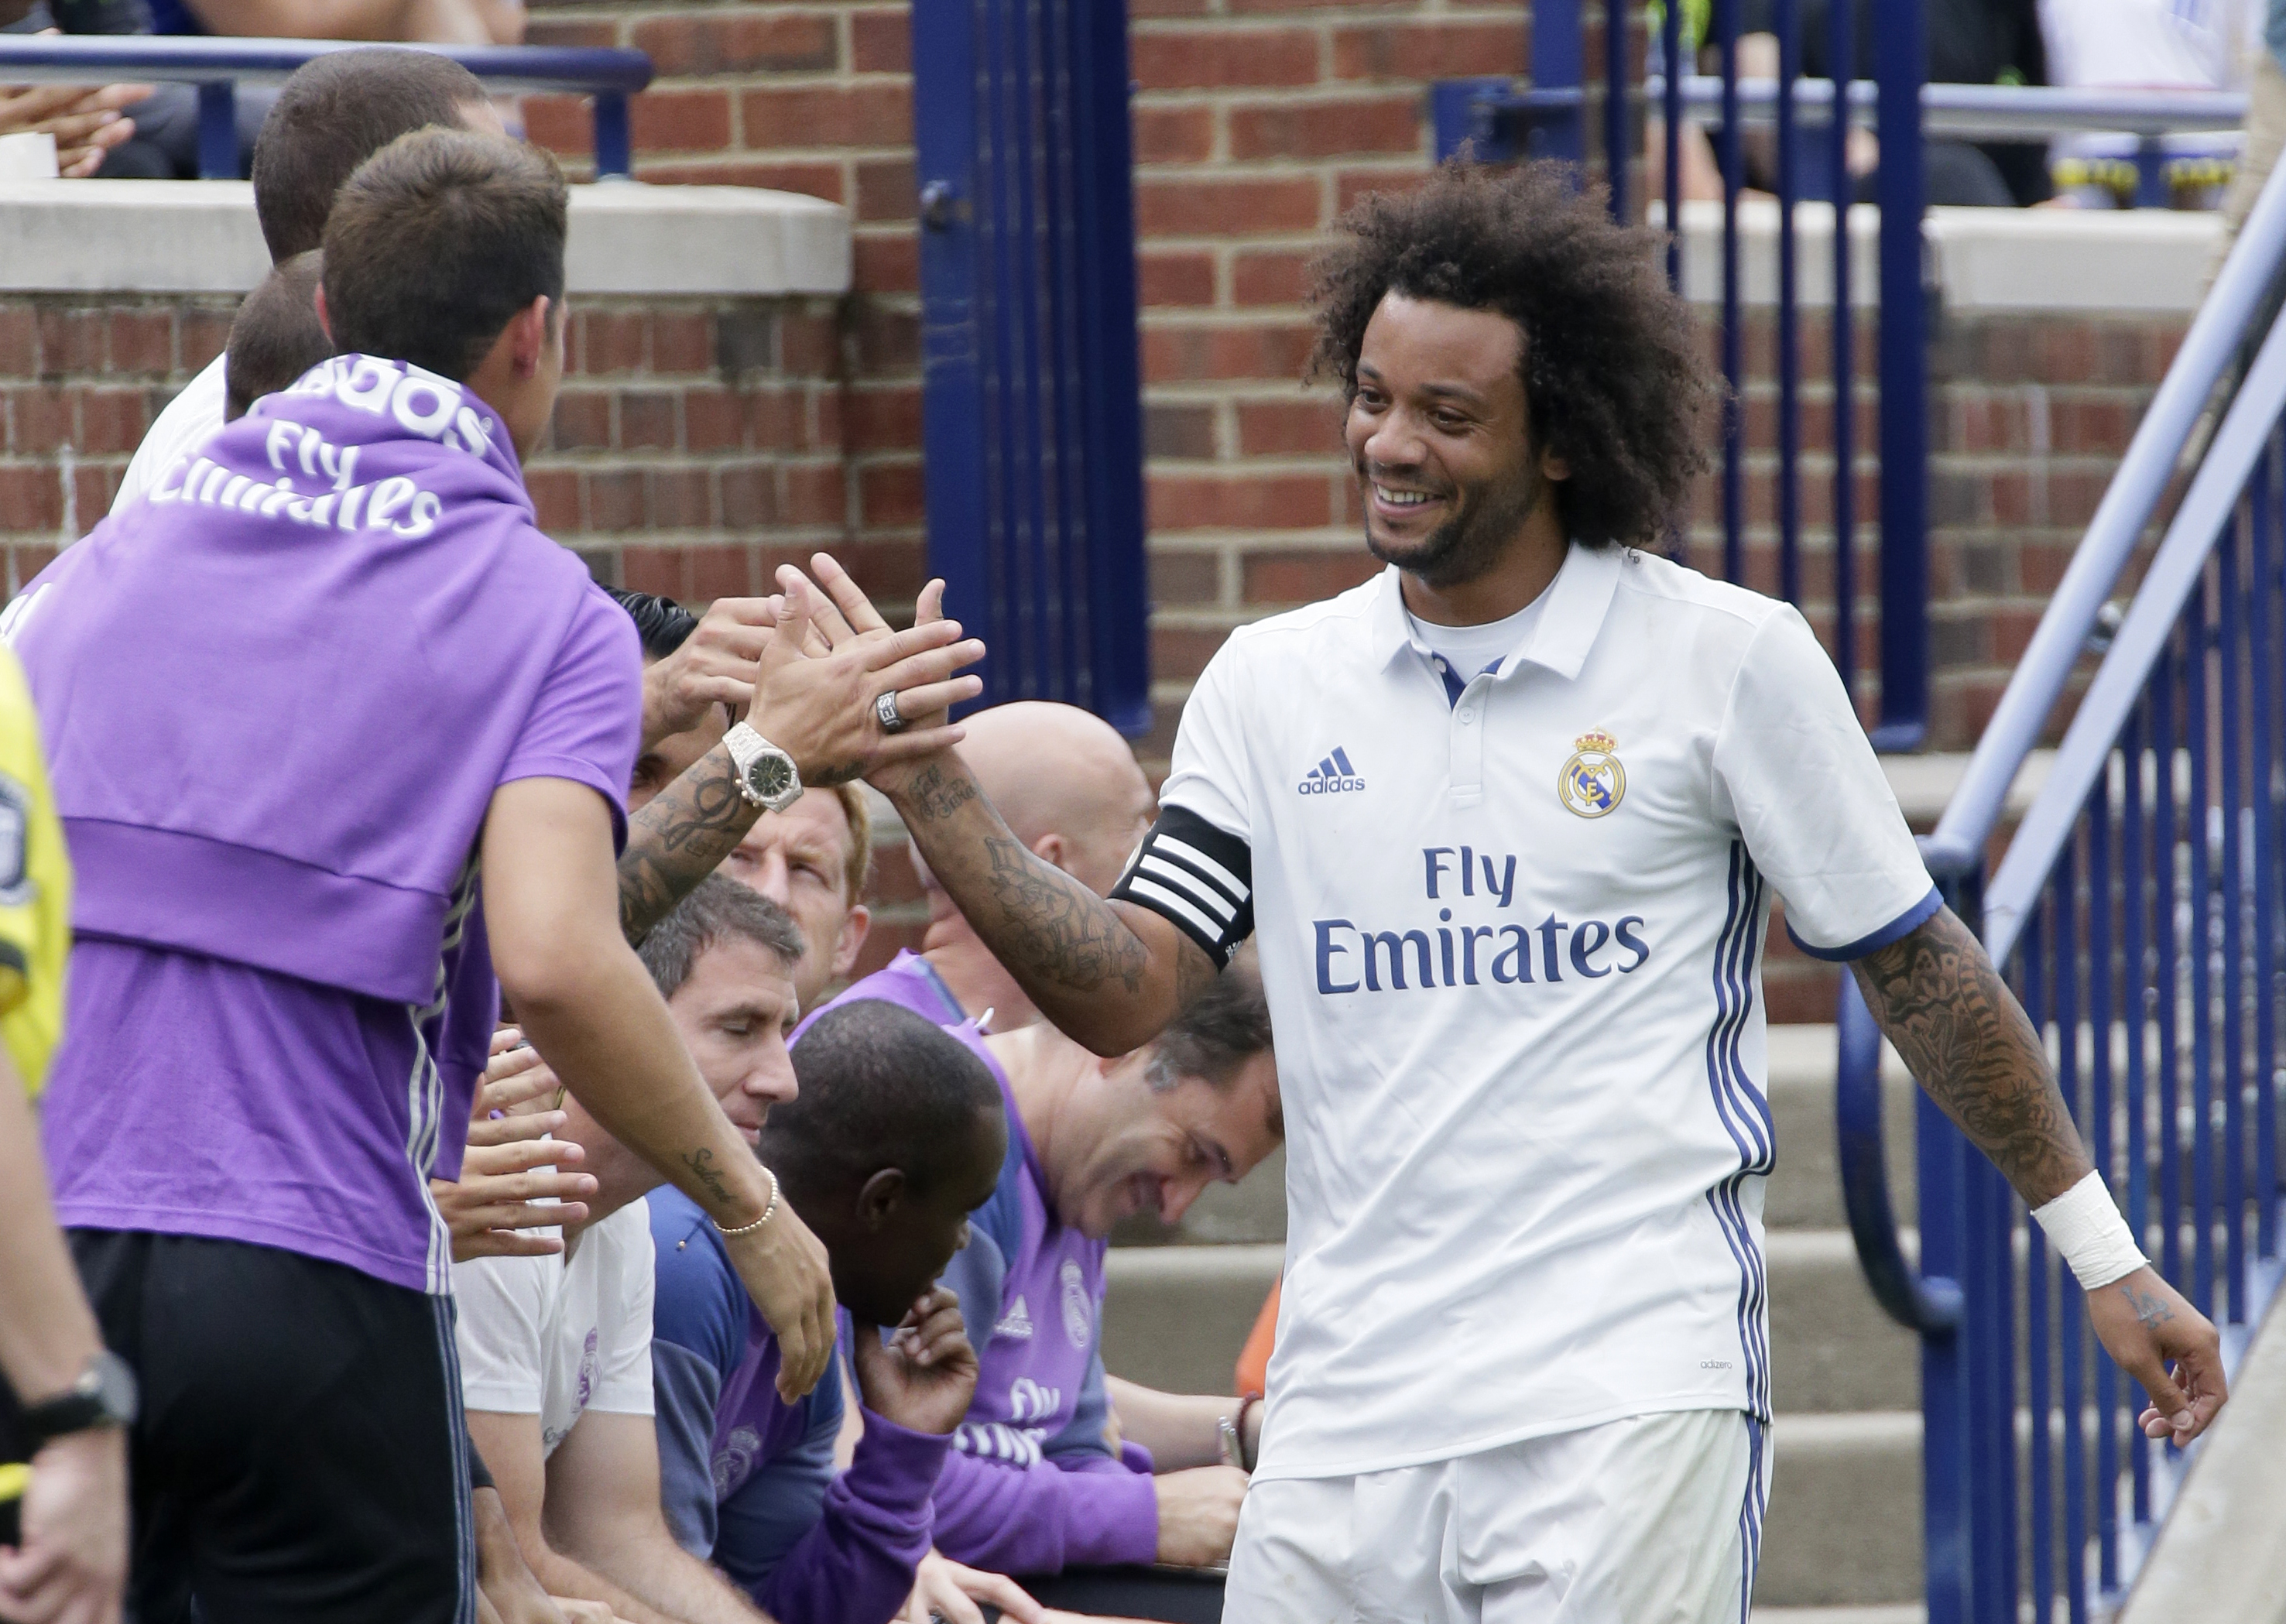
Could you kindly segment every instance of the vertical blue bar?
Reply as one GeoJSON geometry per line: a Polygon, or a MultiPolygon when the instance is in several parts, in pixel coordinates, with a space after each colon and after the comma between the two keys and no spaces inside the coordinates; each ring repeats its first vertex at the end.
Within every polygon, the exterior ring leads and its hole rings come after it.
{"type": "Polygon", "coordinates": [[[594,95],[592,113],[595,170],[598,178],[627,178],[631,176],[632,143],[627,99],[623,92],[601,91],[594,95]]]}
{"type": "Polygon", "coordinates": [[[1682,288],[1682,225],[1680,212],[1680,184],[1682,109],[1681,83],[1684,75],[1680,24],[1683,0],[1666,0],[1662,12],[1661,41],[1665,61],[1663,100],[1664,185],[1665,223],[1668,235],[1667,269],[1670,288],[1679,292],[1682,288]]]}
{"type": "Polygon", "coordinates": [[[1923,161],[1919,96],[1926,72],[1927,51],[1922,0],[1890,0],[1872,8],[1880,161],[1877,183],[1880,211],[1880,706],[1875,747],[1893,752],[1917,748],[1926,737],[1928,717],[1929,666],[1925,319],[1922,288],[1923,161]]]}
{"type": "Polygon", "coordinates": [[[2227,1227],[2224,1265],[2230,1323],[2249,1324],[2245,1242],[2245,1132],[2243,1093],[2247,1078],[2244,1012],[2247,992],[2244,959],[2243,816],[2248,809],[2243,799],[2243,729],[2247,673],[2244,666],[2239,552],[2250,518],[2243,505],[2241,516],[2219,540],[2220,634],[2219,653],[2220,737],[2222,987],[2223,1044],[2215,1079],[2224,1099],[2221,1215],[2227,1227]]]}
{"type": "Polygon", "coordinates": [[[2179,1112],[2181,1066],[2177,1029],[2182,969],[2175,939],[2178,867],[2175,721],[2180,698],[2182,633],[2180,627],[2170,637],[2155,671],[2150,711],[2156,781],[2153,860],[2155,957],[2156,974],[2158,1094],[2156,1111],[2160,1135],[2158,1221],[2161,1271],[2171,1281],[2180,1285],[2181,1161],[2179,1112]]]}
{"type": "Polygon", "coordinates": [[[1093,706],[1121,732],[1135,737],[1151,727],[1142,408],[1132,175],[1127,19],[1123,0],[1090,0],[1077,10],[1089,22],[1074,86],[1084,110],[1076,121],[1083,139],[1080,231],[1090,258],[1083,327],[1084,382],[1079,390],[1087,416],[1087,442],[1093,451],[1087,489],[1093,706]]]}
{"type": "MultiPolygon", "coordinates": [[[[2120,965],[2112,949],[2117,909],[2132,903],[2123,893],[2112,857],[2113,808],[2109,762],[2092,800],[2087,824],[2087,870],[2090,895],[2087,931],[2089,1028],[2093,1036],[2088,1124],[2094,1162],[2117,1199],[2117,1186],[2113,1123],[2115,997],[2120,965]]],[[[2107,1595],[2117,1586],[2117,1494],[2119,1467],[2116,1423],[2118,1417],[2117,1370],[2099,1348],[2095,1360],[2097,1460],[2093,1507],[2099,1542],[2099,1586],[2107,1595]]]]}
{"type": "Polygon", "coordinates": [[[2190,972],[2193,1075],[2192,1083],[2194,1261],[2191,1299],[2203,1314],[2215,1318],[2215,1148],[2211,1111],[2216,1086],[2212,974],[2211,774],[2212,768],[2207,673],[2211,635],[2208,614],[2211,587],[2208,572],[2203,571],[2186,614],[2187,642],[2185,731],[2189,757],[2190,780],[2186,835],[2189,855],[2188,940],[2184,945],[2190,972]]]}
{"type": "Polygon", "coordinates": [[[1973,1228],[1965,1222],[1967,1142],[1924,1091],[1916,1095],[1917,1201],[1922,1273],[1961,1280],[1964,1292],[1963,1323],[1954,1334],[1920,1338],[1922,1403],[1924,1411],[1923,1488],[1928,1624],[1971,1624],[1970,1591],[1975,1529],[1972,1493],[1979,1421],[1974,1337],[1983,1322],[1975,1272],[1985,1257],[1973,1228]]]}
{"type": "Polygon", "coordinates": [[[1623,0],[1604,0],[1605,87],[1604,114],[1604,138],[1610,214],[1614,221],[1624,225],[1632,223],[1628,209],[1628,170],[1631,150],[1629,137],[1628,99],[1633,82],[1629,9],[1623,0]]]}
{"type": "MultiPolygon", "coordinates": [[[[1581,14],[1582,0],[1540,0],[1531,16],[1531,78],[1534,89],[1584,87],[1584,30],[1581,14]]],[[[1527,139],[1531,155],[1560,160],[1578,166],[1585,161],[1584,107],[1575,106],[1548,116],[1527,139]]]]}
{"type": "Polygon", "coordinates": [[[1799,185],[1795,91],[1800,71],[1800,0],[1778,0],[1776,20],[1778,33],[1778,176],[1779,214],[1779,289],[1778,307],[1779,587],[1780,595],[1799,609],[1802,596],[1800,535],[1799,448],[1800,435],[1800,374],[1794,207],[1799,185]]]}
{"type": "Polygon", "coordinates": [[[198,121],[198,157],[200,178],[237,180],[240,177],[240,149],[236,126],[234,83],[226,80],[200,83],[197,87],[198,121]]]}
{"type": "Polygon", "coordinates": [[[1743,344],[1738,205],[1743,177],[1741,113],[1738,100],[1737,49],[1739,33],[1739,0],[1714,0],[1714,17],[1721,59],[1722,123],[1718,154],[1723,185],[1722,362],[1727,386],[1722,410],[1723,447],[1722,461],[1723,568],[1726,580],[1745,583],[1743,438],[1743,344]]]}
{"type": "Polygon", "coordinates": [[[2274,613],[2280,600],[2274,527],[2281,513],[2280,443],[2274,435],[2258,470],[2253,508],[2250,653],[2255,753],[2251,781],[2255,789],[2254,859],[2255,972],[2257,1019],[2255,1189],[2258,1253],[2266,1260],[2275,1257],[2278,1248],[2277,1078],[2278,1062],[2276,1022],[2277,939],[2282,916],[2278,881],[2277,799],[2270,791],[2276,761],[2272,691],[2282,675],[2274,665],[2273,647],[2286,646],[2286,632],[2273,644],[2274,613]]]}
{"type": "MultiPolygon", "coordinates": [[[[2144,801],[2151,784],[2147,760],[2146,732],[2153,702],[2148,687],[2123,733],[2125,779],[2122,835],[2124,958],[2123,988],[2125,1023],[2126,1218],[2140,1245],[2151,1247],[2148,1132],[2149,1081],[2146,1060],[2152,988],[2146,950],[2149,888],[2155,866],[2148,859],[2144,801]]],[[[2138,1428],[2130,1441],[2133,1518],[2140,1525],[2149,1516],[2148,1450],[2138,1428]]],[[[2132,1415],[2135,1404],[2132,1391],[2122,1395],[2132,1415]]]]}
{"type": "MultiPolygon", "coordinates": [[[[2061,1557],[2070,1624],[2085,1624],[2085,1556],[2088,1541],[2084,1426],[2084,1371],[2079,1294],[2067,1289],[2059,1303],[2055,1325],[2060,1373],[2064,1536],[2061,1557]]],[[[2086,1122],[2082,1102],[2078,982],[2081,935],[2077,919],[2077,867],[2083,840],[2078,833],[2065,847],[2051,880],[2053,934],[2053,975],[2060,1090],[2077,1124],[2086,1122]]],[[[2097,907],[2099,878],[2090,867],[2091,911],[2097,907]]],[[[2101,781],[2089,801],[2095,816],[2101,816],[2101,781]]]]}
{"type": "Polygon", "coordinates": [[[1829,5],[1829,58],[1834,92],[1830,106],[1829,161],[1833,180],[1833,300],[1831,366],[1833,374],[1833,530],[1834,658],[1853,705],[1857,692],[1856,578],[1854,542],[1855,498],[1854,319],[1849,225],[1852,189],[1848,169],[1849,123],[1848,91],[1855,63],[1854,5],[1829,5]]]}
{"type": "Polygon", "coordinates": [[[919,237],[926,524],[930,572],[947,581],[948,612],[984,634],[989,651],[980,672],[993,696],[1004,658],[997,647],[989,532],[995,504],[989,477],[985,357],[990,311],[985,296],[989,278],[980,238],[989,215],[989,179],[979,162],[978,0],[943,0],[912,12],[916,182],[925,204],[919,237]]]}
{"type": "MultiPolygon", "coordinates": [[[[2040,1624],[2052,1624],[2055,1589],[2055,1518],[2052,1434],[2054,1426],[2050,1319],[2052,1289],[2046,1248],[2038,1225],[2027,1225],[2027,1369],[2029,1380],[2030,1541],[2033,1619],[2040,1624]]],[[[2054,920],[2058,880],[2053,873],[2026,933],[2023,950],[2025,1008],[2036,1031],[2045,1037],[2052,1005],[2046,938],[2054,920]]],[[[2069,951],[2058,929],[2057,959],[2069,951]]],[[[2060,865],[2058,873],[2069,874],[2068,865],[2060,865]]]]}

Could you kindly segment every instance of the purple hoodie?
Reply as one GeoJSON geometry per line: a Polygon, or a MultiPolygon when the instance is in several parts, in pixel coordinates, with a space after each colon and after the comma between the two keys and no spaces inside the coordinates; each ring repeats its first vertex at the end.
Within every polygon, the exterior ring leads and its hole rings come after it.
{"type": "Polygon", "coordinates": [[[984,1059],[1002,1089],[1008,1128],[1009,1152],[996,1193],[972,1216],[972,1240],[946,1271],[980,1359],[979,1386],[935,1487],[935,1542],[947,1557],[1018,1576],[1052,1573],[1065,1567],[1151,1563],[1157,1554],[1157,1507],[1148,1452],[1131,1442],[1114,1456],[1103,1439],[1108,1411],[1100,1347],[1106,1244],[1060,1222],[1049,1200],[1044,1171],[1002,1068],[972,1025],[950,1023],[952,999],[925,959],[902,951],[888,966],[855,983],[832,1003],[879,997],[947,1024],[984,1059]]]}
{"type": "Polygon", "coordinates": [[[454,1175],[498,999],[476,901],[476,843],[493,791],[512,779],[550,776],[587,784],[619,811],[639,735],[641,659],[633,627],[570,554],[539,532],[506,429],[462,386],[398,363],[351,355],[327,361],[164,471],[152,491],[44,570],[7,616],[41,711],[56,796],[79,874],[67,1027],[43,1128],[65,1224],[243,1240],[329,1259],[412,1289],[449,1292],[449,1243],[426,1194],[429,1174],[454,1175]]]}

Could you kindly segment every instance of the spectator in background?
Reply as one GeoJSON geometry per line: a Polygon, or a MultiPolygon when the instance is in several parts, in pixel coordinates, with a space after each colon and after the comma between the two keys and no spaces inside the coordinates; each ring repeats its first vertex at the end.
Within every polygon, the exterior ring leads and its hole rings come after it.
{"type": "Polygon", "coordinates": [[[777,903],[799,921],[807,947],[795,972],[796,990],[804,1011],[817,1007],[831,988],[848,975],[870,929],[871,910],[862,902],[871,856],[870,814],[863,791],[855,784],[806,792],[786,812],[762,816],[722,863],[720,871],[777,903]]]}
{"type": "Polygon", "coordinates": [[[225,423],[243,416],[257,399],[282,390],[334,353],[332,343],[316,312],[315,297],[322,269],[322,250],[311,250],[275,265],[263,282],[243,301],[234,319],[225,347],[225,423]]]}
{"type": "MultiPolygon", "coordinates": [[[[2080,90],[2229,90],[2244,84],[2250,47],[2258,44],[2263,33],[2264,0],[2040,0],[2040,16],[2053,83],[2080,90]]],[[[2085,207],[2132,206],[2136,200],[2138,141],[2132,136],[2087,132],[2059,137],[2053,148],[2053,166],[2070,201],[2085,207]]],[[[2171,137],[2167,149],[2174,193],[2205,193],[2195,206],[2214,206],[2203,180],[2183,181],[2186,169],[2219,171],[2242,145],[2235,131],[2171,137]]],[[[2251,143],[2258,109],[2251,109],[2248,141],[2251,143]]]]}
{"type": "MultiPolygon", "coordinates": [[[[550,1594],[602,1602],[631,1624],[757,1624],[746,1600],[676,1543],[661,1515],[659,1439],[653,1420],[653,1241],[645,1195],[658,1189],[660,1177],[575,1106],[563,1135],[597,1172],[580,1227],[567,1230],[569,1256],[493,1256],[455,1264],[456,1330],[470,1431],[499,1486],[525,1561],[550,1594]]],[[[704,881],[650,936],[642,956],[685,1046],[731,1123],[752,1143],[773,1108],[794,1098],[795,1081],[784,1038],[795,1016],[788,974],[802,946],[795,924],[776,905],[727,880],[704,881]]],[[[543,1069],[529,1048],[498,1055],[487,1076],[543,1069]]],[[[839,1384],[829,1376],[800,1404],[838,1407],[839,1384]]],[[[746,1314],[759,1319],[725,1257],[723,1279],[746,1314]]],[[[458,1192],[444,1189],[438,1203],[452,1222],[458,1192]]],[[[703,1212],[684,1202],[685,1223],[706,1226],[703,1212]]]]}
{"type": "MultiPolygon", "coordinates": [[[[304,65],[286,80],[252,149],[255,210],[273,264],[319,248],[334,198],[359,165],[402,133],[437,124],[500,134],[501,126],[478,81],[461,66],[431,53],[380,48],[330,53],[304,65]]],[[[225,426],[227,357],[218,355],[182,390],[154,422],[127,468],[110,511],[116,516],[147,492],[162,470],[185,453],[197,450],[225,426]]]]}
{"type": "MultiPolygon", "coordinates": [[[[2036,0],[1927,0],[1927,82],[1941,84],[2038,84],[2049,82],[2036,0]]],[[[1924,144],[1926,199],[1930,204],[2006,207],[2036,204],[2049,197],[2045,145],[2037,143],[1971,143],[1935,137],[1924,144]]],[[[1742,0],[1737,63],[1740,79],[1776,79],[1780,66],[1775,0],[1742,0]]],[[[1831,78],[1831,0],[1803,0],[1800,6],[1799,69],[1804,78],[1831,78]]],[[[1684,129],[1684,197],[1720,199],[1722,185],[1702,109],[1684,129]]],[[[1778,178],[1774,130],[1751,124],[1741,133],[1745,186],[1772,193],[1778,178]]],[[[1872,202],[1879,162],[1879,139],[1870,129],[1854,129],[1849,142],[1849,198],[1872,202]]],[[[1870,79],[1875,73],[1873,0],[1853,0],[1851,78],[1870,79]]],[[[1701,73],[1720,74],[1719,43],[1707,37],[1705,7],[1686,7],[1686,43],[1701,73]]],[[[1647,143],[1655,169],[1663,161],[1664,139],[1656,117],[1647,143]]],[[[1651,193],[1659,195],[1664,184],[1654,174],[1651,193]]],[[[1823,146],[1822,130],[1811,138],[1823,146]]]]}
{"type": "MultiPolygon", "coordinates": [[[[747,1301],[703,1215],[675,1194],[656,1198],[651,1215],[658,1265],[655,1352],[659,1442],[669,1520],[687,1550],[714,1564],[780,1624],[887,1624],[905,1605],[931,1540],[933,1490],[974,1388],[978,1366],[954,1294],[934,1284],[966,1237],[970,1211],[992,1194],[1006,1142],[999,1091],[971,1045],[910,1012],[877,1000],[841,1003],[807,1030],[792,1052],[800,1092],[770,1112],[759,1148],[782,1173],[784,1195],[827,1242],[837,1292],[851,1317],[843,1332],[861,1402],[863,1430],[847,1471],[832,1471],[841,1399],[824,1384],[802,1405],[785,1404],[771,1384],[779,1349],[747,1301]]],[[[658,946],[675,926],[672,915],[644,949],[656,975],[674,967],[658,946]]]]}
{"type": "Polygon", "coordinates": [[[122,84],[93,88],[62,85],[0,87],[0,135],[47,132],[55,139],[59,174],[67,179],[93,176],[114,150],[135,136],[138,124],[122,110],[141,100],[150,91],[146,85],[122,84]]]}

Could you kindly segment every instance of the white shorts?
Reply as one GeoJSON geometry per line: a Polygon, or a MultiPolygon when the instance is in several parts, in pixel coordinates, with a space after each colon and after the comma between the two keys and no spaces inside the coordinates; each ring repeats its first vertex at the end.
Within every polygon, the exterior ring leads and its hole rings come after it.
{"type": "Polygon", "coordinates": [[[1270,1480],[1251,1486],[1242,1507],[1226,1594],[1224,1624],[1745,1624],[1770,1476],[1768,1429],[1739,1411],[1704,1410],[1656,1414],[1530,1440],[1452,1460],[1344,1478],[1270,1480]]]}

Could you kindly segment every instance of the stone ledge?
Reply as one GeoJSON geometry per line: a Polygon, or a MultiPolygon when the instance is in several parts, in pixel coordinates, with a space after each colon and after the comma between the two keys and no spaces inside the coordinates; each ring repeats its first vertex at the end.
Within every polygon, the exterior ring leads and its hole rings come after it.
{"type": "MultiPolygon", "coordinates": [[[[850,222],[846,209],[812,197],[758,188],[609,184],[572,185],[566,276],[571,296],[765,296],[844,293],[851,280],[850,222]]],[[[248,182],[51,181],[0,185],[0,292],[132,293],[244,293],[265,274],[269,261],[256,224],[248,182]]]]}
{"type": "MultiPolygon", "coordinates": [[[[1963,314],[2188,314],[2200,302],[2220,237],[2220,218],[2211,212],[1937,208],[1929,209],[1923,232],[1947,312],[1963,314]]],[[[1773,200],[1748,198],[1738,205],[1742,299],[1750,306],[1770,307],[1777,301],[1779,209],[1773,200]]],[[[1682,209],[1685,293],[1694,304],[1713,304],[1721,300],[1722,206],[1705,201],[1686,203],[1682,209]]],[[[1822,202],[1796,208],[1798,301],[1804,309],[1831,307],[1833,208],[1822,202]]],[[[1879,210],[1869,204],[1850,209],[1852,306],[1867,311],[1877,307],[1879,210]]],[[[1663,219],[1663,208],[1653,205],[1652,223],[1663,219]]]]}

